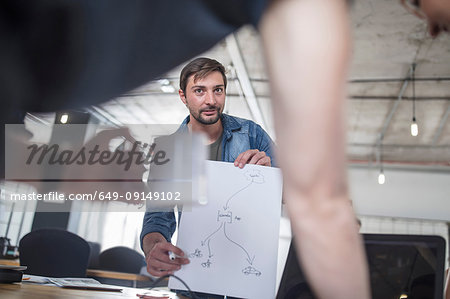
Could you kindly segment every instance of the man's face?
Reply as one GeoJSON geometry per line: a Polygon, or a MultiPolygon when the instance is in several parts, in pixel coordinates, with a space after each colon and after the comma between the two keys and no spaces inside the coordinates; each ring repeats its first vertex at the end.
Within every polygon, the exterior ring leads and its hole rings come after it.
{"type": "Polygon", "coordinates": [[[413,10],[416,10],[415,14],[419,16],[427,19],[430,34],[434,37],[438,35],[442,31],[448,32],[450,29],[450,0],[402,0],[403,3],[407,2],[405,6],[413,7],[413,10]]]}
{"type": "Polygon", "coordinates": [[[224,107],[225,99],[225,88],[223,78],[220,72],[216,71],[194,82],[194,74],[188,80],[185,93],[180,88],[179,92],[180,98],[189,110],[191,116],[200,124],[207,125],[215,124],[220,118],[224,107]]]}

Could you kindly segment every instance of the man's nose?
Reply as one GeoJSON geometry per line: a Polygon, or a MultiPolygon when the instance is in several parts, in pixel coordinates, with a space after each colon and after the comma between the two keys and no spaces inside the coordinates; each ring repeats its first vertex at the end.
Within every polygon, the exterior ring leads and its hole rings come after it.
{"type": "Polygon", "coordinates": [[[206,93],[205,99],[205,103],[209,105],[214,105],[216,102],[214,93],[211,91],[210,91],[206,93]]]}

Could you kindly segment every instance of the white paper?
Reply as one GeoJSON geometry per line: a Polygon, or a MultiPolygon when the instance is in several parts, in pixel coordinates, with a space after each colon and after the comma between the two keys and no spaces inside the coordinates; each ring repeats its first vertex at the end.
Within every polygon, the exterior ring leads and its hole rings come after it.
{"type": "Polygon", "coordinates": [[[54,284],[60,287],[66,288],[89,289],[95,290],[114,291],[120,291],[124,288],[118,286],[106,285],[102,284],[96,280],[91,278],[55,278],[49,277],[48,280],[54,284]]]}
{"type": "MultiPolygon", "coordinates": [[[[190,260],[190,264],[184,266],[174,274],[183,279],[193,291],[247,298],[274,298],[276,286],[277,256],[281,207],[282,185],[280,169],[254,165],[246,165],[242,170],[231,163],[207,161],[208,191],[208,205],[193,207],[191,212],[184,212],[181,218],[177,245],[187,254],[190,260]]],[[[186,290],[183,285],[176,279],[170,278],[169,288],[186,290]]]]}
{"type": "Polygon", "coordinates": [[[45,285],[55,285],[60,287],[71,288],[90,289],[94,290],[117,291],[121,291],[123,288],[119,286],[115,286],[102,284],[98,281],[92,278],[58,278],[25,274],[24,273],[22,283],[31,283],[45,285]]]}

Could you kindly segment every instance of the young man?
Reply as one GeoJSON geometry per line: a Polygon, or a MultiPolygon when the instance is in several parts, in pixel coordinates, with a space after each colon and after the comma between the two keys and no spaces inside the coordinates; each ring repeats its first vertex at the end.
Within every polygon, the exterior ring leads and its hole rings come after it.
{"type": "MultiPolygon", "coordinates": [[[[181,100],[189,110],[189,115],[180,126],[180,130],[188,130],[194,132],[202,132],[206,134],[210,150],[210,160],[233,162],[236,167],[242,168],[247,164],[254,164],[268,166],[273,165],[273,142],[265,131],[258,125],[251,121],[223,114],[225,102],[227,81],[224,66],[215,60],[206,58],[197,58],[186,65],[181,72],[179,95],[181,100]]],[[[188,258],[178,258],[170,261],[168,250],[179,256],[184,256],[183,252],[177,247],[169,243],[176,226],[175,216],[173,212],[157,212],[151,213],[147,212],[144,217],[143,229],[141,235],[141,244],[146,257],[148,272],[155,276],[162,276],[180,269],[181,265],[189,263],[188,258]]]]}

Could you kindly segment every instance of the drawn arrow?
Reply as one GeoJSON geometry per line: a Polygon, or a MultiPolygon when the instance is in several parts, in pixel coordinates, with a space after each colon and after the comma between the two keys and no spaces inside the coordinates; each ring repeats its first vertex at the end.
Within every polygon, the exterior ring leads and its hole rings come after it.
{"type": "Polygon", "coordinates": [[[253,261],[255,257],[254,255],[252,259],[249,254],[245,248],[241,245],[237,243],[229,238],[226,232],[226,222],[224,225],[224,232],[225,236],[229,241],[233,243],[239,247],[244,251],[247,256],[247,260],[251,266],[253,262],[253,261]]]}
{"type": "Polygon", "coordinates": [[[245,259],[250,263],[248,264],[252,265],[255,258],[255,254],[251,260],[247,259],[249,258],[245,259]]]}
{"type": "Polygon", "coordinates": [[[229,206],[229,202],[230,202],[232,198],[242,191],[250,186],[253,182],[252,180],[248,185],[244,187],[232,195],[228,200],[226,204],[223,208],[225,209],[223,210],[227,210],[229,206]]]}
{"type": "Polygon", "coordinates": [[[209,257],[210,258],[214,255],[211,254],[210,243],[210,239],[208,239],[208,244],[207,242],[208,247],[209,257]]]}
{"type": "Polygon", "coordinates": [[[204,246],[205,242],[207,241],[215,234],[220,230],[223,225],[223,224],[222,222],[218,229],[209,235],[209,236],[204,239],[206,240],[201,241],[201,245],[204,246]]]}

